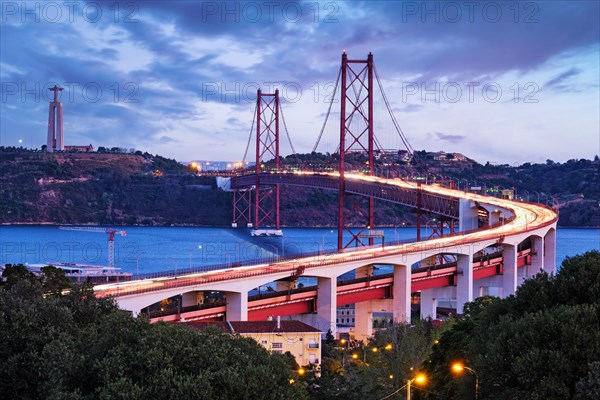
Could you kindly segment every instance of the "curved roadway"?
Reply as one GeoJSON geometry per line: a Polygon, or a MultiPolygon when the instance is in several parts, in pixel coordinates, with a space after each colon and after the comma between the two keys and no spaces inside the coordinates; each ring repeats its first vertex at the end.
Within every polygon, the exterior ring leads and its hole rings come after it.
{"type": "MultiPolygon", "coordinates": [[[[507,210],[513,213],[513,218],[499,226],[430,240],[398,245],[386,245],[385,250],[378,246],[349,250],[339,253],[298,258],[267,264],[251,265],[212,271],[187,274],[174,277],[167,277],[110,284],[96,286],[94,289],[99,296],[121,296],[200,284],[289,271],[291,273],[301,274],[312,268],[352,261],[367,260],[379,257],[428,250],[433,250],[445,247],[485,241],[494,241],[501,243],[505,236],[519,234],[545,227],[555,223],[558,217],[555,211],[543,205],[513,201],[491,197],[430,185],[421,185],[396,179],[391,179],[355,174],[345,174],[346,179],[350,182],[358,182],[367,186],[375,184],[382,195],[377,197],[384,198],[386,191],[401,189],[415,192],[419,190],[423,193],[442,198],[456,200],[465,199],[507,210]]],[[[340,176],[336,173],[318,173],[298,171],[293,173],[271,174],[275,176],[326,176],[331,182],[340,176]]]]}

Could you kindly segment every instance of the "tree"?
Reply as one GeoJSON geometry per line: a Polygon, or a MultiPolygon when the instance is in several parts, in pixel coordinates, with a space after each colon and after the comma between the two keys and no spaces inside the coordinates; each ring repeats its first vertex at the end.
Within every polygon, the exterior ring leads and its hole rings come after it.
{"type": "Polygon", "coordinates": [[[57,268],[53,266],[46,266],[41,268],[42,274],[40,278],[44,291],[50,293],[58,295],[65,289],[69,289],[72,285],[71,282],[68,277],[67,278],[63,269],[57,268]]]}
{"type": "Polygon", "coordinates": [[[438,345],[425,365],[432,377],[432,392],[451,398],[472,399],[474,395],[472,375],[459,378],[451,375],[449,368],[453,361],[460,360],[478,372],[481,398],[490,399],[509,399],[516,398],[539,399],[587,398],[585,393],[592,393],[598,384],[598,368],[597,363],[600,358],[600,252],[593,251],[566,259],[556,276],[541,274],[527,281],[517,290],[516,294],[505,299],[483,298],[466,305],[466,317],[442,335],[438,345]]]}
{"type": "Polygon", "coordinates": [[[35,275],[27,269],[24,265],[20,264],[7,264],[4,269],[2,273],[2,279],[0,279],[0,284],[6,288],[10,288],[19,282],[23,281],[36,282],[35,275]]]}
{"type": "Polygon", "coordinates": [[[181,325],[151,324],[145,319],[132,317],[129,313],[119,310],[111,299],[97,299],[90,287],[74,287],[65,296],[45,296],[41,282],[28,277],[0,287],[0,358],[0,392],[3,398],[24,399],[32,398],[85,400],[106,399],[274,399],[307,399],[305,389],[299,384],[290,384],[289,380],[293,373],[289,357],[269,352],[253,340],[222,333],[215,329],[198,332],[181,325]]]}

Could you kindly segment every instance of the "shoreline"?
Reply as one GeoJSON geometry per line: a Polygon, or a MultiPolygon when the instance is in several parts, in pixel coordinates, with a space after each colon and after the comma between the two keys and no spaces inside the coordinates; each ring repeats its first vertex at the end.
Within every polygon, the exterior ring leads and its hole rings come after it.
{"type": "MultiPolygon", "coordinates": [[[[167,227],[177,227],[181,228],[185,227],[196,228],[233,228],[229,225],[209,225],[187,224],[154,225],[137,224],[133,225],[123,224],[108,224],[86,223],[65,223],[59,224],[52,222],[16,222],[8,223],[4,222],[0,223],[0,227],[31,226],[74,226],[107,227],[111,226],[128,227],[147,227],[152,228],[167,227]]],[[[292,226],[282,225],[281,228],[302,229],[309,229],[313,228],[318,229],[337,229],[337,226],[322,225],[314,226],[292,226]]],[[[558,229],[590,229],[588,230],[600,229],[600,226],[557,226],[558,229]]],[[[416,228],[416,225],[411,224],[407,224],[403,226],[387,225],[378,225],[377,228],[416,228]]],[[[253,229],[251,228],[243,228],[242,227],[233,229],[253,229]]]]}

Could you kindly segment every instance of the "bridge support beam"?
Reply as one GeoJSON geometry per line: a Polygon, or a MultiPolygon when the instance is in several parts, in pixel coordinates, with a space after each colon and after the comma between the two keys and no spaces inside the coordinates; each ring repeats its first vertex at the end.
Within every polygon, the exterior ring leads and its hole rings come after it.
{"type": "Polygon", "coordinates": [[[279,292],[282,291],[288,291],[294,289],[295,289],[295,283],[297,282],[290,280],[279,280],[274,282],[274,286],[275,291],[279,292]]]}
{"type": "Polygon", "coordinates": [[[498,210],[494,210],[489,212],[489,226],[492,226],[498,224],[500,221],[501,212],[498,210]]]}
{"type": "Polygon", "coordinates": [[[355,272],[355,278],[357,279],[361,278],[372,277],[373,275],[373,265],[368,265],[370,266],[361,267],[356,269],[355,272]]]}
{"type": "Polygon", "coordinates": [[[473,300],[473,269],[472,254],[467,255],[459,255],[457,262],[458,275],[457,276],[457,313],[461,314],[464,313],[464,304],[473,300]]]}
{"type": "Polygon", "coordinates": [[[474,282],[475,286],[474,290],[477,297],[488,296],[502,297],[503,276],[499,275],[487,277],[485,278],[479,279],[474,282]]]}
{"type": "Polygon", "coordinates": [[[355,304],[355,325],[354,334],[356,340],[362,340],[366,342],[368,338],[373,335],[373,330],[372,311],[369,302],[361,302],[355,304]]]}
{"type": "Polygon", "coordinates": [[[553,275],[556,271],[556,230],[552,229],[545,235],[543,245],[544,249],[544,253],[543,268],[546,273],[553,275]]]}
{"type": "Polygon", "coordinates": [[[518,281],[517,280],[517,247],[510,245],[504,245],[503,252],[503,297],[507,297],[514,294],[516,291],[518,281]]]}
{"type": "Polygon", "coordinates": [[[393,312],[393,299],[375,299],[372,300],[355,303],[355,313],[354,317],[355,323],[354,335],[356,340],[362,340],[366,342],[373,334],[373,313],[377,312],[382,313],[393,312]]]}
{"type": "Polygon", "coordinates": [[[473,202],[469,200],[463,199],[459,199],[459,227],[460,231],[465,231],[478,228],[478,212],[477,205],[473,202]]]}
{"type": "Polygon", "coordinates": [[[195,305],[203,304],[204,296],[204,292],[198,291],[194,291],[190,292],[184,293],[182,295],[182,302],[181,306],[184,307],[197,306],[195,305]]]}
{"type": "Polygon", "coordinates": [[[544,270],[544,242],[543,238],[539,237],[531,237],[532,244],[531,253],[531,264],[528,268],[528,277],[531,277],[544,270]]]}
{"type": "Polygon", "coordinates": [[[337,297],[337,278],[318,278],[317,301],[317,324],[316,328],[320,330],[325,334],[330,328],[333,335],[335,336],[336,332],[337,297]]]}
{"type": "Polygon", "coordinates": [[[227,303],[226,320],[231,321],[248,321],[248,294],[245,292],[240,293],[234,292],[227,292],[227,303]]]}
{"type": "Polygon", "coordinates": [[[420,302],[420,315],[421,319],[428,319],[426,318],[437,319],[437,298],[435,294],[435,289],[426,289],[421,291],[420,302]]]}
{"type": "Polygon", "coordinates": [[[400,265],[394,265],[394,282],[392,290],[393,302],[393,321],[399,323],[410,323],[411,319],[411,270],[410,266],[400,265]]]}

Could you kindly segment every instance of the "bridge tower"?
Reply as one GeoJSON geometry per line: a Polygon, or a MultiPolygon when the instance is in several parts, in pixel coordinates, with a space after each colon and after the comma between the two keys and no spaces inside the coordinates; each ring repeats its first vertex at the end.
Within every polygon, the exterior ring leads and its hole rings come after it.
{"type": "Polygon", "coordinates": [[[256,178],[253,192],[245,189],[238,189],[234,191],[233,225],[244,220],[257,232],[260,227],[272,227],[278,231],[280,227],[280,188],[278,184],[272,185],[265,185],[260,182],[260,173],[272,168],[279,171],[280,165],[280,149],[279,116],[280,104],[278,88],[274,93],[268,94],[258,89],[257,93],[256,116],[256,145],[255,172],[256,178]],[[274,166],[268,166],[264,163],[274,158],[274,166]]]}
{"type": "Polygon", "coordinates": [[[63,118],[62,102],[58,101],[58,92],[65,90],[56,85],[52,88],[47,89],[54,92],[54,96],[53,101],[49,103],[49,111],[47,137],[47,146],[46,151],[50,152],[57,151],[64,151],[63,118]]]}
{"type": "MultiPolygon", "coordinates": [[[[344,49],[341,64],[341,89],[339,171],[338,237],[338,250],[352,246],[363,246],[362,237],[368,236],[362,233],[374,227],[374,201],[372,197],[350,195],[346,192],[345,177],[345,160],[348,153],[366,154],[367,175],[374,175],[374,142],[373,119],[373,56],[370,52],[366,60],[349,60],[344,49]],[[350,242],[344,243],[343,237],[345,231],[351,235],[350,242]],[[360,227],[359,232],[353,232],[351,227],[360,227]]],[[[373,245],[374,239],[369,236],[369,245],[373,245]]]]}

